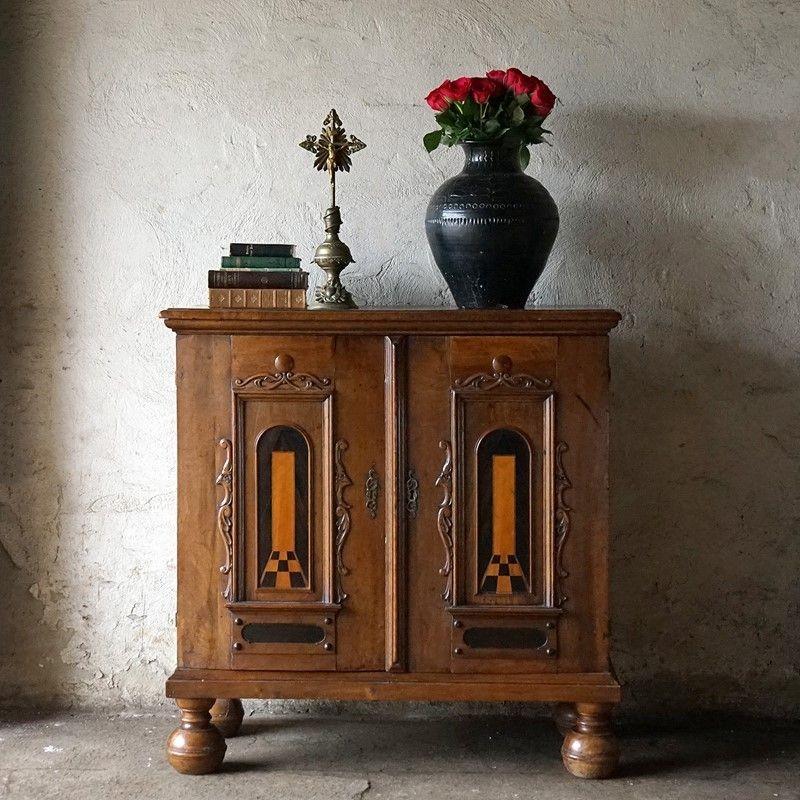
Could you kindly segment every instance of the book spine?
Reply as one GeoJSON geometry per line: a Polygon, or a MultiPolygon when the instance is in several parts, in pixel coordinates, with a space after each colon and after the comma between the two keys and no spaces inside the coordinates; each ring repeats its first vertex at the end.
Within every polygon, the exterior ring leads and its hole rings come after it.
{"type": "Polygon", "coordinates": [[[295,245],[283,244],[268,244],[230,243],[230,256],[280,257],[294,257],[295,253],[295,245]]]}
{"type": "Polygon", "coordinates": [[[300,269],[300,258],[275,256],[264,256],[260,257],[252,256],[222,256],[221,261],[221,265],[223,269],[237,269],[241,268],[262,269],[280,269],[285,270],[300,269]]]}
{"type": "Polygon", "coordinates": [[[306,309],[306,291],[299,289],[213,289],[209,290],[209,307],[216,308],[274,309],[279,308],[306,309]]]}
{"type": "Polygon", "coordinates": [[[273,271],[253,270],[249,271],[231,270],[208,270],[208,288],[228,288],[251,289],[267,288],[300,289],[305,290],[308,286],[308,273],[303,271],[273,271]]]}

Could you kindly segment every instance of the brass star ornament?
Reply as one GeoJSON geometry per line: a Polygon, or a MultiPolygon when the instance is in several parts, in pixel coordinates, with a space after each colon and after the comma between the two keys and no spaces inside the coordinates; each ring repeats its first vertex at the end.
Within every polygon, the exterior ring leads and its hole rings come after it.
{"type": "Polygon", "coordinates": [[[327,279],[324,285],[317,288],[311,308],[326,309],[344,309],[357,307],[350,293],[341,283],[340,274],[353,260],[349,247],[339,239],[338,233],[342,223],[340,211],[336,203],[336,171],[349,172],[352,164],[351,155],[365,148],[366,144],[352,134],[348,137],[336,110],[332,109],[324,120],[321,135],[309,135],[298,145],[314,154],[314,169],[328,171],[331,194],[330,206],[324,214],[326,238],[316,249],[313,261],[326,273],[327,279]]]}

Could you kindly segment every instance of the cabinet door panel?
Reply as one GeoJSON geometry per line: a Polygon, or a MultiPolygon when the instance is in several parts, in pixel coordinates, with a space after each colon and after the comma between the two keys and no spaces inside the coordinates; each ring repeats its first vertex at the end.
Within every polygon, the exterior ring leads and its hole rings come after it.
{"type": "Polygon", "coordinates": [[[606,526],[606,395],[605,340],[593,337],[480,337],[413,339],[410,345],[409,410],[409,462],[421,463],[419,518],[409,522],[409,586],[410,668],[459,672],[545,672],[603,668],[605,609],[594,609],[595,597],[604,603],[605,553],[594,552],[591,527],[606,526]],[[595,421],[584,407],[600,412],[595,421]],[[586,516],[599,511],[596,521],[586,516]]]}
{"type": "Polygon", "coordinates": [[[557,648],[558,611],[556,597],[554,512],[555,396],[553,381],[557,341],[551,337],[527,339],[490,337],[478,339],[451,338],[451,434],[453,445],[455,511],[454,518],[454,600],[451,606],[451,671],[458,672],[554,671],[557,648]]]}
{"type": "Polygon", "coordinates": [[[371,520],[356,494],[369,465],[383,458],[382,362],[371,357],[380,350],[380,339],[315,336],[246,336],[232,339],[231,380],[235,461],[234,477],[233,590],[228,607],[231,614],[231,664],[242,669],[372,669],[382,661],[382,631],[383,553],[379,521],[371,520]]]}

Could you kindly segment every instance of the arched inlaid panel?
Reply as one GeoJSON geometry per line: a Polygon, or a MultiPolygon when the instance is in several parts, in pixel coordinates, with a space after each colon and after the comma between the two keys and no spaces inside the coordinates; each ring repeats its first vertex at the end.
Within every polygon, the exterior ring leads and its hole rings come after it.
{"type": "Polygon", "coordinates": [[[310,538],[309,517],[310,495],[309,464],[310,459],[308,441],[299,430],[290,426],[276,426],[264,431],[259,438],[256,449],[257,467],[258,529],[258,584],[260,588],[282,590],[309,588],[310,568],[310,538]]]}
{"type": "Polygon", "coordinates": [[[532,459],[531,448],[526,438],[520,432],[509,429],[495,429],[484,435],[477,447],[477,585],[479,594],[506,595],[529,592],[531,569],[531,479],[532,459]]]}

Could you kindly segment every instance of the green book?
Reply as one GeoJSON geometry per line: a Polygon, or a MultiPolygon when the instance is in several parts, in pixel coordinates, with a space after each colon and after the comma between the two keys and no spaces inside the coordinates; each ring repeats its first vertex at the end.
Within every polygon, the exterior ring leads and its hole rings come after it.
{"type": "Polygon", "coordinates": [[[301,260],[295,257],[281,256],[222,256],[221,261],[221,265],[222,269],[255,269],[268,270],[272,269],[281,270],[287,270],[300,269],[301,260]]]}

